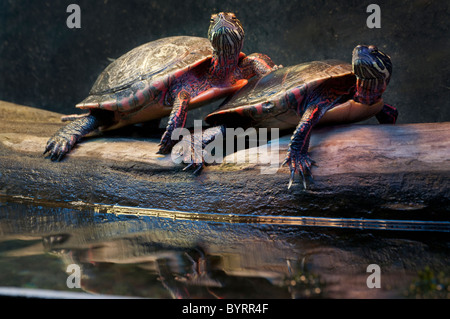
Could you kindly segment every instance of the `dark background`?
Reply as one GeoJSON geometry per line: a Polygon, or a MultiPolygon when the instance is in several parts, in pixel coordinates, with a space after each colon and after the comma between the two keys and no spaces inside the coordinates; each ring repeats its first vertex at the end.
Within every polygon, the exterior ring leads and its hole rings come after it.
{"type": "Polygon", "coordinates": [[[71,0],[67,1],[21,0],[0,0],[0,99],[63,113],[77,113],[73,105],[85,98],[99,73],[110,63],[110,59],[116,58],[140,44],[163,37],[177,35],[206,36],[211,13],[222,11],[234,11],[247,32],[243,51],[248,54],[254,52],[267,53],[277,64],[290,65],[320,59],[335,58],[350,62],[353,47],[358,44],[374,44],[391,56],[394,67],[393,78],[384,96],[386,102],[397,106],[400,112],[399,123],[450,121],[450,35],[450,5],[448,1],[418,0],[379,1],[273,0],[188,1],[172,0],[71,0]],[[81,29],[69,29],[66,25],[66,8],[71,2],[81,6],[81,29]],[[366,8],[371,2],[381,6],[381,29],[369,29],[366,24],[367,17],[366,8]]]}

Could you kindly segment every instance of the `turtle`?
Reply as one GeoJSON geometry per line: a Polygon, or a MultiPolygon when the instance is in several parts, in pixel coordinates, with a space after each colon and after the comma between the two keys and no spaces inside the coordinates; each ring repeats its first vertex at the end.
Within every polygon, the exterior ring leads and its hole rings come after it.
{"type": "Polygon", "coordinates": [[[97,129],[109,130],[133,124],[147,122],[160,119],[165,116],[169,116],[168,124],[160,142],[158,153],[168,154],[175,143],[171,138],[173,130],[184,126],[188,109],[201,106],[239,90],[254,76],[261,76],[277,67],[267,55],[256,53],[247,56],[241,51],[244,39],[244,31],[241,23],[233,12],[220,12],[211,16],[208,38],[189,36],[176,36],[163,38],[138,46],[114,61],[99,75],[86,99],[76,105],[77,108],[90,110],[87,114],[63,116],[62,120],[72,122],[57,131],[48,141],[44,152],[54,161],[60,161],[81,138],[97,129]]]}
{"type": "Polygon", "coordinates": [[[205,122],[213,126],[203,131],[201,139],[195,138],[180,144],[177,156],[183,157],[188,166],[198,166],[197,171],[204,165],[204,159],[193,158],[199,154],[186,152],[182,145],[187,143],[193,149],[203,149],[220,135],[224,138],[227,127],[243,127],[291,129],[295,128],[283,164],[290,167],[289,189],[292,184],[297,170],[303,181],[303,187],[307,189],[306,177],[312,182],[311,166],[315,164],[308,153],[311,130],[317,124],[335,124],[356,122],[375,116],[381,124],[394,124],[398,116],[397,108],[383,102],[382,95],[389,83],[392,73],[392,63],[390,57],[373,45],[358,45],[353,49],[352,64],[336,60],[314,61],[277,69],[260,78],[250,81],[247,85],[231,96],[215,111],[206,116],[205,122]],[[199,141],[203,144],[198,146],[199,141]]]}

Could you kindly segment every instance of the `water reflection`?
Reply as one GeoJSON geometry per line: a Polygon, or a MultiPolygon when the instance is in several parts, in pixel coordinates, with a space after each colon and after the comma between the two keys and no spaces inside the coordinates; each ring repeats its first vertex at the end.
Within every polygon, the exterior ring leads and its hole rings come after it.
{"type": "Polygon", "coordinates": [[[64,289],[67,265],[74,264],[81,266],[81,283],[83,291],[106,294],[160,298],[368,298],[394,298],[407,296],[407,290],[424,268],[449,274],[449,237],[441,233],[416,233],[316,228],[287,225],[220,222],[172,219],[164,217],[121,215],[95,211],[91,208],[82,209],[41,206],[19,203],[0,203],[0,285],[26,286],[20,274],[10,274],[14,264],[24,268],[30,277],[44,277],[43,282],[48,282],[52,277],[59,276],[57,289],[64,289]],[[382,289],[368,289],[366,282],[369,275],[366,271],[368,264],[378,264],[382,271],[382,289]],[[40,260],[38,268],[29,261],[40,260]]]}

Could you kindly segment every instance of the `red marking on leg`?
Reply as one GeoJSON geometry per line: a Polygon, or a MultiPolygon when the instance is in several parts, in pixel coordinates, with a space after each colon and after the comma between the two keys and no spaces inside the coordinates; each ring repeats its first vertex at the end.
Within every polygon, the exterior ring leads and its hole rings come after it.
{"type": "Polygon", "coordinates": [[[186,111],[188,102],[185,97],[186,92],[183,91],[178,94],[178,98],[179,98],[181,102],[181,106],[179,107],[178,108],[176,113],[175,116],[176,119],[182,119],[182,123],[181,123],[180,127],[184,127],[186,120],[186,111]]]}
{"type": "MultiPolygon", "coordinates": [[[[304,136],[302,146],[301,145],[301,150],[303,150],[308,139],[307,137],[309,136],[312,129],[312,125],[308,125],[308,130],[304,136]]],[[[319,111],[319,107],[316,107],[311,114],[309,118],[309,120],[313,119],[319,111]]],[[[303,127],[302,130],[303,131],[305,127],[303,127]]]]}

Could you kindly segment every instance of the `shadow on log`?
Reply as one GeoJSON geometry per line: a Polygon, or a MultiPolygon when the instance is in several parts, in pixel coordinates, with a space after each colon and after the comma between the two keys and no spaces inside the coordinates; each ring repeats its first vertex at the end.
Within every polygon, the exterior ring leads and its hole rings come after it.
{"type": "MultiPolygon", "coordinates": [[[[315,182],[306,192],[297,178],[291,189],[287,189],[289,175],[288,168],[274,168],[270,172],[268,164],[263,164],[264,147],[253,150],[247,163],[237,163],[230,157],[243,158],[243,151],[226,156],[223,164],[207,166],[198,177],[183,169],[183,164],[175,164],[169,156],[157,155],[158,136],[144,137],[131,130],[84,139],[62,162],[54,163],[42,155],[47,140],[62,125],[59,114],[0,101],[0,195],[8,197],[28,197],[43,201],[97,203],[207,213],[295,216],[310,216],[439,220],[449,220],[450,194],[450,123],[433,123],[398,125],[350,125],[319,128],[313,131],[309,152],[319,166],[313,168],[315,182]]],[[[268,154],[273,159],[283,160],[289,141],[289,135],[279,139],[279,150],[268,154]]]]}

